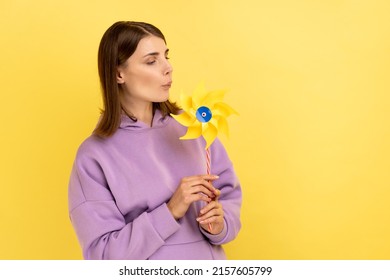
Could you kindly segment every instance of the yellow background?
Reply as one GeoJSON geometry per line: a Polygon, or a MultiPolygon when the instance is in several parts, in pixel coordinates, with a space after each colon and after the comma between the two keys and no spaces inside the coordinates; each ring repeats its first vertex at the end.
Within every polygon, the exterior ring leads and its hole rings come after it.
{"type": "Polygon", "coordinates": [[[0,84],[1,104],[0,173],[1,187],[0,210],[0,259],[81,259],[81,252],[67,214],[67,183],[78,145],[90,134],[96,123],[101,105],[96,62],[98,44],[103,33],[114,22],[120,20],[148,21],[159,27],[166,36],[174,71],[172,99],[176,99],[180,90],[190,93],[200,80],[204,80],[208,89],[228,88],[227,102],[240,112],[240,117],[230,117],[231,139],[222,138],[233,161],[244,190],[242,216],[243,228],[237,239],[225,247],[230,259],[390,259],[390,96],[390,40],[389,1],[362,0],[358,1],[337,0],[215,1],[142,1],[116,0],[104,1],[0,0],[0,84]]]}

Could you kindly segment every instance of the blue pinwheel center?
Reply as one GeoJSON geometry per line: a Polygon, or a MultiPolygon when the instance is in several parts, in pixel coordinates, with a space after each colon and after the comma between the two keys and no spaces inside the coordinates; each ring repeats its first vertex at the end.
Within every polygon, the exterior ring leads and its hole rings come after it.
{"type": "Polygon", "coordinates": [[[209,122],[212,117],[212,113],[210,109],[209,108],[205,106],[202,106],[198,108],[196,112],[196,117],[199,121],[204,123],[209,122]]]}

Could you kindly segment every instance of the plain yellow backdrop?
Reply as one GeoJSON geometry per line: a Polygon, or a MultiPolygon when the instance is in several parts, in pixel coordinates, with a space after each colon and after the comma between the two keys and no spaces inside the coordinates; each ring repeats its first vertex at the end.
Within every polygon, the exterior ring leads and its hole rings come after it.
{"type": "Polygon", "coordinates": [[[236,240],[225,246],[229,259],[390,259],[390,96],[390,40],[389,1],[362,0],[232,1],[227,0],[169,1],[142,1],[116,0],[104,1],[0,0],[0,89],[1,99],[0,178],[1,186],[0,209],[0,259],[81,259],[81,252],[68,217],[67,200],[67,183],[77,147],[92,131],[96,123],[101,105],[96,62],[98,44],[105,30],[114,22],[120,20],[146,21],[158,26],[166,36],[174,71],[174,84],[171,90],[172,100],[176,99],[181,90],[190,93],[200,81],[204,81],[208,89],[229,89],[225,100],[241,114],[228,119],[232,135],[229,139],[221,137],[231,157],[243,187],[242,230],[236,240]]]}

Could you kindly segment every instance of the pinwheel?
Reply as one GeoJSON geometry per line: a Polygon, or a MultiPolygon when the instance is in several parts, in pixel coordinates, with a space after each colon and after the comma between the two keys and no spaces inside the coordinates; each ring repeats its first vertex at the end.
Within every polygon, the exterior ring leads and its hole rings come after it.
{"type": "MultiPolygon", "coordinates": [[[[209,147],[216,138],[219,132],[223,133],[229,138],[229,130],[226,118],[233,114],[238,114],[235,110],[222,101],[226,92],[225,90],[206,91],[203,84],[199,84],[194,91],[192,97],[182,94],[180,96],[180,104],[184,111],[179,115],[170,114],[174,119],[184,126],[188,127],[186,134],[179,138],[183,140],[190,139],[196,139],[202,135],[206,142],[205,151],[206,149],[206,168],[207,174],[211,174],[211,156],[209,147]]],[[[211,224],[209,224],[209,229],[212,229],[211,224]]]]}
{"type": "Polygon", "coordinates": [[[220,132],[224,133],[228,138],[229,134],[229,130],[226,118],[233,114],[238,114],[235,110],[222,101],[226,92],[225,90],[206,91],[203,84],[199,84],[193,93],[192,98],[183,94],[180,95],[180,104],[184,111],[179,115],[171,115],[174,119],[184,126],[188,127],[186,134],[179,139],[194,139],[203,136],[206,142],[205,150],[207,150],[220,132]]]}

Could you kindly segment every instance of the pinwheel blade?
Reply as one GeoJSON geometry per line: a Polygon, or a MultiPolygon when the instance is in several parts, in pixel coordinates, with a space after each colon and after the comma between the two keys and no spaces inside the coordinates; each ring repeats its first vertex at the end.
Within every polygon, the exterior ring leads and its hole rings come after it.
{"type": "Polygon", "coordinates": [[[218,132],[217,128],[212,124],[210,122],[205,125],[205,128],[203,132],[203,136],[206,142],[206,146],[205,149],[208,149],[217,136],[218,132]]]}
{"type": "Polygon", "coordinates": [[[184,126],[188,126],[187,127],[192,125],[196,119],[195,117],[191,115],[186,112],[184,112],[179,115],[177,115],[171,114],[172,117],[177,121],[184,126]]]}
{"type": "Polygon", "coordinates": [[[222,116],[225,118],[229,117],[230,115],[234,114],[238,115],[238,113],[231,107],[225,103],[221,102],[220,102],[216,104],[215,103],[214,110],[215,114],[217,114],[222,116]]]}
{"type": "Polygon", "coordinates": [[[196,122],[191,126],[189,126],[187,131],[185,135],[181,137],[180,138],[180,139],[185,140],[190,139],[194,139],[200,137],[202,134],[202,126],[200,123],[196,122]]]}
{"type": "Polygon", "coordinates": [[[229,137],[229,129],[227,121],[224,117],[219,116],[217,117],[216,117],[218,124],[218,131],[223,133],[224,134],[228,137],[229,137]]]}
{"type": "Polygon", "coordinates": [[[206,97],[208,92],[206,91],[203,83],[200,83],[195,89],[192,96],[193,105],[193,109],[198,110],[196,109],[202,106],[204,102],[203,102],[206,97]]]}
{"type": "Polygon", "coordinates": [[[192,102],[192,98],[184,94],[181,94],[180,97],[180,103],[182,107],[185,112],[191,112],[192,106],[193,108],[192,102]]]}
{"type": "Polygon", "coordinates": [[[224,90],[215,90],[217,91],[212,91],[208,92],[206,97],[203,99],[203,103],[202,105],[207,107],[211,109],[213,109],[215,104],[222,102],[224,98],[226,91],[224,90]]]}

